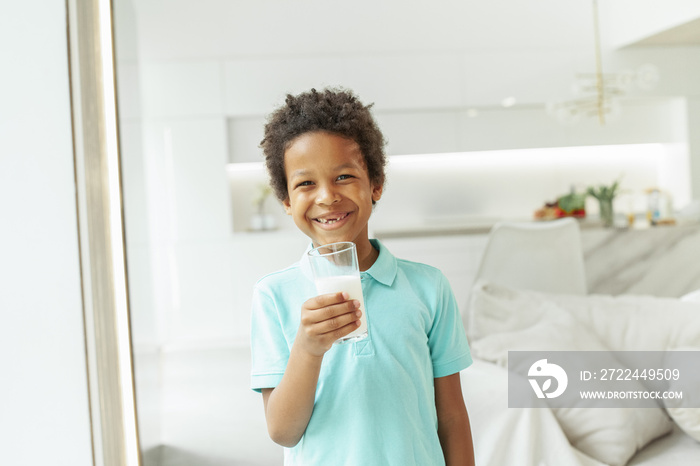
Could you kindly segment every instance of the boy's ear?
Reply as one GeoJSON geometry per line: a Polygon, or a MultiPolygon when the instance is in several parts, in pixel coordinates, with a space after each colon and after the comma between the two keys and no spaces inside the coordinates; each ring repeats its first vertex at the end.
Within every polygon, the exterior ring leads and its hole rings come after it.
{"type": "Polygon", "coordinates": [[[383,185],[373,185],[372,190],[372,199],[374,202],[378,202],[381,198],[383,191],[383,185]]]}
{"type": "Polygon", "coordinates": [[[286,199],[282,201],[283,207],[284,205],[285,213],[288,215],[292,215],[291,209],[291,205],[289,197],[286,198],[286,199]]]}

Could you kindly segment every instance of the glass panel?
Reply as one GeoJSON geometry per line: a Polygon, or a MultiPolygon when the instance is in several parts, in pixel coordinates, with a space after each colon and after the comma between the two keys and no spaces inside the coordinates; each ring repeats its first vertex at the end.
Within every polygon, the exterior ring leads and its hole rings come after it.
{"type": "MultiPolygon", "coordinates": [[[[308,241],[290,229],[248,233],[249,220],[243,217],[235,233],[228,173],[231,119],[222,110],[223,96],[220,85],[222,65],[193,56],[171,61],[150,54],[149,45],[160,43],[152,35],[157,27],[154,8],[166,6],[164,2],[114,1],[120,125],[128,269],[140,439],[145,466],[167,465],[282,464],[282,450],[267,436],[261,396],[248,389],[250,364],[248,331],[251,291],[256,279],[297,259],[308,241]],[[252,253],[272,238],[281,246],[281,254],[260,258],[252,253]]],[[[264,177],[259,177],[239,195],[246,210],[264,177]]],[[[279,205],[268,198],[268,210],[279,209],[279,205]]]]}
{"type": "MultiPolygon", "coordinates": [[[[409,259],[442,262],[462,305],[485,242],[472,236],[463,256],[448,255],[433,239],[413,243],[413,235],[485,232],[499,218],[529,218],[543,203],[569,191],[573,179],[560,174],[575,171],[577,187],[615,181],[620,175],[620,165],[636,164],[626,179],[673,189],[676,208],[691,200],[691,185],[700,188],[700,175],[690,178],[689,159],[700,156],[698,136],[689,130],[689,115],[700,115],[698,68],[700,49],[677,44],[671,53],[663,47],[618,50],[603,33],[603,63],[608,71],[635,69],[649,62],[658,67],[660,79],[654,91],[631,90],[619,107],[618,120],[601,127],[597,118],[581,118],[577,125],[565,126],[544,111],[547,102],[570,101],[574,70],[595,71],[590,2],[468,2],[452,0],[439,3],[363,0],[342,7],[328,1],[114,0],[118,88],[129,284],[140,435],[146,465],[282,464],[282,450],[268,438],[261,397],[249,390],[249,332],[251,291],[258,277],[296,262],[308,243],[272,197],[259,201],[266,178],[258,145],[266,115],[290,93],[333,84],[354,89],[366,103],[375,102],[374,113],[388,141],[387,154],[402,158],[390,168],[387,190],[373,217],[375,233],[393,237],[409,259]],[[553,166],[532,150],[595,146],[615,147],[629,145],[613,165],[603,156],[592,165],[590,152],[553,166]],[[650,145],[663,163],[629,152],[650,145]],[[272,240],[278,248],[260,253],[272,240]],[[414,154],[447,154],[444,158],[414,154]],[[509,151],[492,158],[493,150],[509,151]]],[[[619,23],[621,16],[603,9],[601,19],[619,23]]],[[[572,152],[546,152],[561,161],[572,152]]]]}

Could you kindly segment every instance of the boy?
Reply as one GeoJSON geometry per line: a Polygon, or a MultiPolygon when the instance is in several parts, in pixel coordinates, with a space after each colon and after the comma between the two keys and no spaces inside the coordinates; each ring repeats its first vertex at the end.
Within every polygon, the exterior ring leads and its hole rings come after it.
{"type": "Polygon", "coordinates": [[[262,145],[273,190],[298,228],[311,239],[313,246],[348,240],[356,244],[367,314],[368,337],[357,342],[334,345],[334,341],[359,327],[359,303],[340,293],[317,296],[305,254],[297,264],[259,280],[254,293],[252,324],[252,389],[262,393],[268,430],[272,440],[285,447],[285,465],[407,466],[474,465],[473,450],[468,416],[462,396],[459,372],[471,364],[470,352],[454,298],[446,278],[434,267],[396,259],[380,242],[368,238],[368,221],[374,204],[381,199],[385,177],[384,139],[369,111],[351,92],[328,89],[322,92],[312,91],[287,97],[286,103],[269,117],[262,145]]]}

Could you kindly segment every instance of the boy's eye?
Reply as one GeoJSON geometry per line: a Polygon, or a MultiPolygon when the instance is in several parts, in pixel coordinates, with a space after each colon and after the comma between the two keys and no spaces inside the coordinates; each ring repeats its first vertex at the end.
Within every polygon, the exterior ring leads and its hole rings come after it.
{"type": "Polygon", "coordinates": [[[296,187],[302,187],[309,186],[313,184],[313,182],[309,181],[304,181],[297,184],[296,187]]]}
{"type": "Polygon", "coordinates": [[[352,175],[347,174],[343,174],[338,177],[337,180],[341,181],[346,180],[352,178],[352,175]]]}

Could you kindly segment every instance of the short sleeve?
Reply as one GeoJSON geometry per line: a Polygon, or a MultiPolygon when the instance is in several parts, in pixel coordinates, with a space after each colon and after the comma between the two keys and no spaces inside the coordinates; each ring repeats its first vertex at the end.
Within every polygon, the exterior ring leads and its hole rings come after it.
{"type": "Polygon", "coordinates": [[[251,388],[258,393],[264,388],[274,388],[279,384],[285,371],[289,357],[289,347],[284,334],[276,302],[259,282],[254,291],[252,305],[251,328],[251,388]]]}
{"type": "Polygon", "coordinates": [[[454,295],[447,279],[440,273],[437,289],[438,295],[434,317],[431,328],[428,334],[428,343],[430,347],[434,378],[442,377],[457,373],[471,365],[472,359],[464,327],[454,295]]]}

